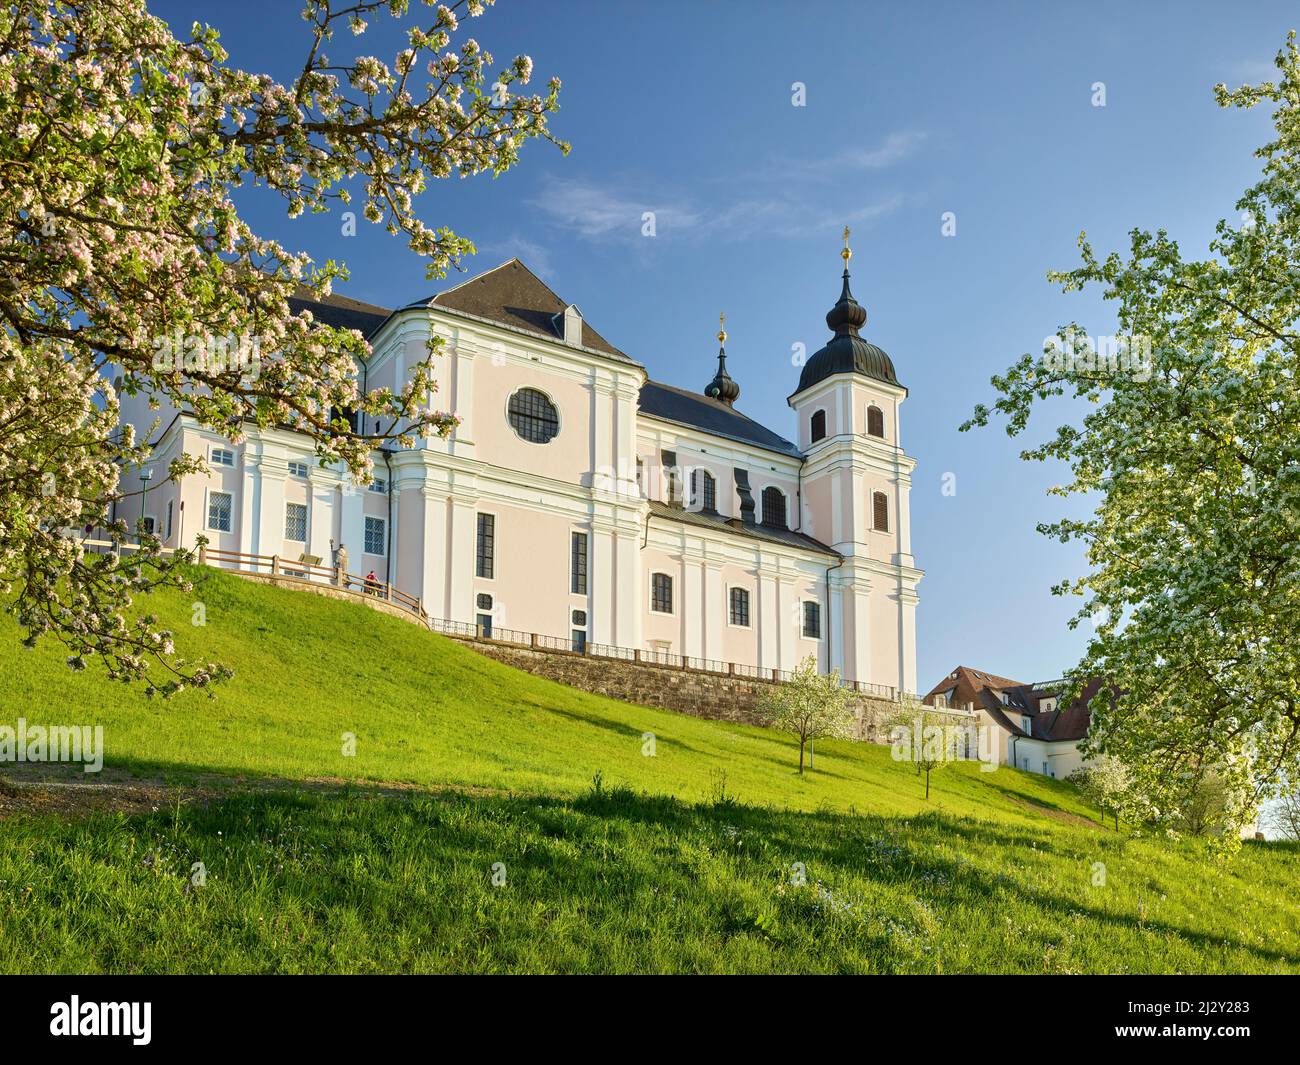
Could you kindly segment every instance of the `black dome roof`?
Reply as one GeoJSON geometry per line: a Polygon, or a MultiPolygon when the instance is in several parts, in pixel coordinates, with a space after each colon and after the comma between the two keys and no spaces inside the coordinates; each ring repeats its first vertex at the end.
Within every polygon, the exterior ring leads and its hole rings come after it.
{"type": "Polygon", "coordinates": [[[867,319],[866,311],[853,297],[849,287],[849,273],[846,267],[843,276],[843,285],[840,299],[826,316],[827,324],[836,333],[829,342],[812,356],[803,367],[796,394],[835,374],[854,372],[900,388],[892,361],[884,350],[862,338],[858,332],[867,319]]]}

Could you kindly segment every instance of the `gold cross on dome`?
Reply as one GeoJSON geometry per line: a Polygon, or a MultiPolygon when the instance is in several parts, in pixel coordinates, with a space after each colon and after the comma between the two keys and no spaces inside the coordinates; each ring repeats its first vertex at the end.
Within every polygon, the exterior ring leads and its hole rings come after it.
{"type": "Polygon", "coordinates": [[[852,255],[852,251],[849,247],[849,240],[851,233],[850,227],[846,225],[843,230],[842,237],[844,243],[844,247],[840,255],[846,264],[847,264],[852,255]]]}
{"type": "Polygon", "coordinates": [[[726,317],[724,312],[719,315],[720,330],[716,336],[720,343],[725,343],[727,336],[725,329],[725,323],[726,317]]]}

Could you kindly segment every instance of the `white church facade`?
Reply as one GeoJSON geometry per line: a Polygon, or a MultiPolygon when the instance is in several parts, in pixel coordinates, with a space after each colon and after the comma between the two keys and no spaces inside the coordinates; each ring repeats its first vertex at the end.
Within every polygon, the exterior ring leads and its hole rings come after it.
{"type": "MultiPolygon", "coordinates": [[[[354,573],[370,573],[415,597],[434,618],[551,635],[562,639],[763,669],[789,670],[808,655],[852,681],[915,692],[915,591],[922,576],[911,555],[908,499],[914,462],[901,447],[900,412],[906,393],[887,354],[858,335],[867,314],[850,292],[846,252],[841,296],[826,317],[832,336],[805,364],[789,401],[795,417],[792,441],[742,414],[735,405],[740,389],[727,373],[724,331],[716,376],[699,392],[657,383],[516,259],[416,303],[393,310],[339,297],[295,304],[332,325],[358,329],[372,345],[365,387],[395,387],[421,358],[430,333],[444,337],[433,403],[460,419],[451,435],[376,454],[374,484],[358,486],[340,465],[320,467],[306,437],[290,431],[251,427],[237,445],[202,427],[185,410],[163,410],[152,463],[160,471],[181,451],[206,457],[210,475],[153,483],[143,497],[145,520],[167,547],[193,546],[201,534],[215,549],[296,560],[314,556],[331,565],[342,545],[354,573]]],[[[123,418],[146,432],[160,414],[141,398],[123,401],[123,418]]]]}

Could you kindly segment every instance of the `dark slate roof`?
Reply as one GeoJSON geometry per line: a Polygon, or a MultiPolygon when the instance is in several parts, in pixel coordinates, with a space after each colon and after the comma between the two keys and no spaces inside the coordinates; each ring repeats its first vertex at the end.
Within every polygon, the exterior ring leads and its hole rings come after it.
{"type": "Polygon", "coordinates": [[[842,278],[842,291],[839,299],[826,316],[827,324],[834,334],[831,340],[808,360],[802,370],[796,395],[831,376],[842,373],[856,373],[900,388],[892,361],[882,349],[861,337],[859,331],[868,319],[866,309],[851,295],[847,250],[842,278]]]}
{"type": "Polygon", "coordinates": [[[300,294],[290,298],[289,305],[291,312],[296,315],[304,310],[310,311],[315,319],[332,327],[358,330],[366,339],[370,339],[392,312],[388,309],[340,295],[331,295],[320,300],[310,297],[307,290],[300,290],[300,294]]]}
{"type": "MultiPolygon", "coordinates": [[[[443,308],[463,312],[540,335],[552,340],[562,339],[562,323],[566,302],[562,299],[516,258],[461,283],[447,290],[411,305],[443,308]]],[[[582,346],[624,362],[635,363],[632,359],[609,343],[584,320],[582,346]]]]}
{"type": "Polygon", "coordinates": [[[772,527],[759,524],[747,525],[724,517],[719,514],[689,510],[657,501],[651,500],[649,504],[651,516],[724,533],[800,548],[837,558],[839,554],[834,549],[802,533],[772,527]]]}
{"type": "Polygon", "coordinates": [[[829,343],[808,359],[802,370],[796,394],[835,374],[842,373],[857,373],[895,386],[899,386],[892,360],[881,348],[859,336],[843,334],[833,337],[829,343]]]}
{"type": "Polygon", "coordinates": [[[795,458],[803,457],[798,447],[727,404],[703,395],[657,382],[647,381],[640,390],[639,409],[642,414],[698,429],[717,436],[745,443],[795,458]]]}

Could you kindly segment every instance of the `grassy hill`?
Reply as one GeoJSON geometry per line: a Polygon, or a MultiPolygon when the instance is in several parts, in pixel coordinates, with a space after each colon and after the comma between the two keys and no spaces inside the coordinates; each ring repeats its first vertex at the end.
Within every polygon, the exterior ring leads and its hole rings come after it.
{"type": "Polygon", "coordinates": [[[877,746],[819,743],[815,771],[799,778],[794,740],[766,730],[714,723],[589,695],[517,671],[367,607],[261,586],[204,569],[192,594],[162,593],[148,604],[175,629],[182,654],[233,664],[233,682],[159,703],[95,673],[71,674],[54,643],[23,652],[8,618],[0,623],[0,723],[103,724],[108,766],[176,789],[154,812],[69,818],[12,811],[0,824],[0,971],[504,971],[1300,971],[1300,919],[1292,902],[1300,858],[1295,846],[1250,844],[1228,864],[1209,862],[1198,843],[1131,840],[1100,827],[1069,785],[1012,770],[956,765],[939,773],[929,802],[914,772],[877,746]],[[194,862],[203,862],[207,884],[186,890],[194,862]],[[195,601],[203,603],[206,625],[190,625],[195,601]],[[655,757],[644,756],[644,733],[654,733],[655,757]],[[344,755],[345,734],[355,735],[355,755],[344,755]]]}

